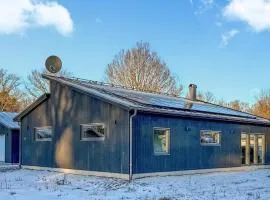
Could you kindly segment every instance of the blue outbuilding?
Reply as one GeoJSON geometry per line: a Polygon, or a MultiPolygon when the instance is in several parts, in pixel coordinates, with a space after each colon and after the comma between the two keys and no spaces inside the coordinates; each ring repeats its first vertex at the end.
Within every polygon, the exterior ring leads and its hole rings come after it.
{"type": "Polygon", "coordinates": [[[20,128],[19,123],[13,121],[13,118],[19,113],[11,112],[0,112],[0,162],[11,163],[19,163],[19,152],[20,146],[19,148],[20,128]]]}
{"type": "Polygon", "coordinates": [[[191,84],[189,88],[189,99],[154,93],[137,91],[132,89],[91,81],[74,78],[60,77],[44,74],[42,77],[50,81],[50,93],[45,94],[15,117],[15,120],[21,122],[21,167],[36,169],[50,169],[58,171],[66,170],[75,173],[91,174],[101,176],[108,176],[129,179],[154,175],[160,175],[181,174],[197,172],[204,172],[235,169],[241,169],[246,166],[253,166],[264,167],[270,164],[270,121],[261,117],[202,101],[196,99],[196,85],[191,84]]]}

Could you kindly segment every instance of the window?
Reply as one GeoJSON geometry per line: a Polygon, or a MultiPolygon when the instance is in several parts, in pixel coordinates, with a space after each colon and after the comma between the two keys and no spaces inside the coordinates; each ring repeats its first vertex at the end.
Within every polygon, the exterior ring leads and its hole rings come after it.
{"type": "Polygon", "coordinates": [[[49,127],[38,127],[34,128],[34,136],[36,141],[51,141],[52,139],[52,127],[48,126],[49,127]]]}
{"type": "Polygon", "coordinates": [[[82,124],[81,127],[80,139],[83,141],[91,141],[104,140],[105,136],[105,128],[104,124],[82,124]]]}
{"type": "Polygon", "coordinates": [[[219,131],[214,131],[206,130],[202,130],[200,136],[200,140],[202,145],[220,145],[220,136],[221,132],[219,131]]]}
{"type": "Polygon", "coordinates": [[[169,154],[169,147],[170,133],[170,129],[164,128],[154,128],[153,144],[154,148],[154,154],[157,155],[165,155],[169,154]]]}

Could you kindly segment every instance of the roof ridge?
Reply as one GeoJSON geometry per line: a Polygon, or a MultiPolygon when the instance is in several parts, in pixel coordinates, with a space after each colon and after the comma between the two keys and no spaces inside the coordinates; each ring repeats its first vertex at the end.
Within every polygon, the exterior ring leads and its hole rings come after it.
{"type": "Polygon", "coordinates": [[[180,98],[181,99],[185,99],[191,101],[193,100],[183,97],[179,96],[164,92],[160,92],[148,90],[142,91],[144,90],[139,90],[133,87],[129,87],[121,85],[108,83],[99,81],[97,81],[86,79],[74,77],[67,77],[61,76],[57,78],[61,78],[66,80],[77,81],[81,81],[97,85],[104,86],[108,86],[116,88],[121,88],[133,91],[135,91],[147,93],[162,95],[170,97],[180,98]]]}

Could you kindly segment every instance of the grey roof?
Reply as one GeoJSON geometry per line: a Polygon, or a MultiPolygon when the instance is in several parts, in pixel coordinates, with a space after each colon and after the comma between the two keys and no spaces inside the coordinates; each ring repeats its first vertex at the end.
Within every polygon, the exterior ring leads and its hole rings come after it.
{"type": "Polygon", "coordinates": [[[147,112],[152,112],[168,114],[173,115],[179,115],[191,117],[208,118],[223,120],[238,121],[259,124],[263,124],[270,125],[270,121],[261,117],[248,113],[235,110],[225,107],[201,101],[193,101],[189,99],[185,98],[170,96],[163,94],[151,93],[147,92],[143,92],[132,89],[101,83],[94,81],[85,80],[76,78],[58,77],[48,75],[44,74],[43,77],[48,79],[57,81],[70,86],[99,97],[117,103],[130,109],[136,109],[147,112]]]}
{"type": "Polygon", "coordinates": [[[19,129],[20,127],[18,123],[13,121],[13,118],[19,113],[11,112],[0,112],[0,124],[6,127],[6,128],[13,129],[19,129]]]}

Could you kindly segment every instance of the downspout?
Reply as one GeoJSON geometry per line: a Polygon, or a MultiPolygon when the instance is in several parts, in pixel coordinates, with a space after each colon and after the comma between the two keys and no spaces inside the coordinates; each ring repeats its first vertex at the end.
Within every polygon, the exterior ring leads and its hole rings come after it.
{"type": "Polygon", "coordinates": [[[129,141],[130,139],[129,144],[129,181],[133,180],[132,179],[133,172],[132,171],[132,166],[133,158],[132,160],[133,151],[132,153],[133,147],[132,143],[133,145],[133,119],[137,114],[137,109],[134,109],[130,111],[133,111],[133,113],[134,114],[130,115],[129,128],[129,141]]]}
{"type": "Polygon", "coordinates": [[[22,168],[22,125],[20,121],[19,123],[20,128],[19,131],[19,148],[20,146],[19,151],[19,168],[22,168]]]}

